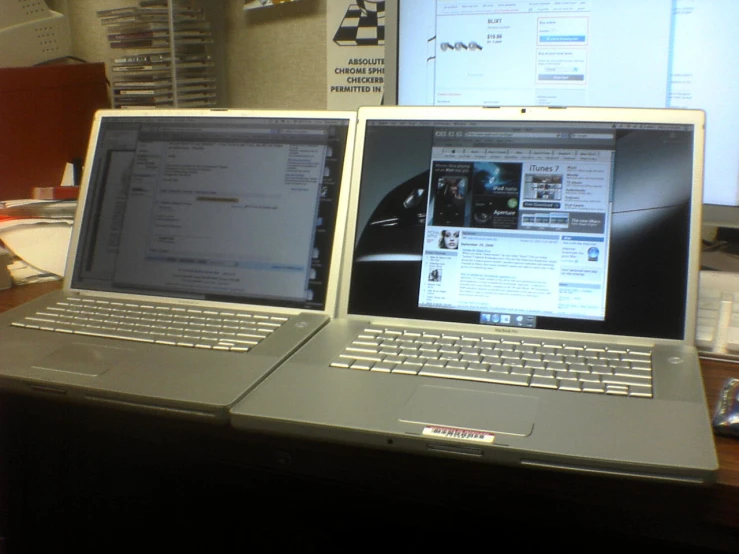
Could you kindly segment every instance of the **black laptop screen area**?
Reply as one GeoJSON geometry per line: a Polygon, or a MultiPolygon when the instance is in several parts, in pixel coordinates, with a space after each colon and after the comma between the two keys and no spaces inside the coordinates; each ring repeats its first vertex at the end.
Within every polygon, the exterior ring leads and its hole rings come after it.
{"type": "Polygon", "coordinates": [[[693,146],[693,126],[597,123],[402,121],[368,121],[366,130],[348,312],[365,315],[660,338],[683,339],[688,268],[693,146]]]}
{"type": "Polygon", "coordinates": [[[111,117],[103,120],[98,136],[72,282],[74,288],[315,309],[324,309],[340,185],[348,131],[348,120],[168,116],[164,117],[111,117]]]}

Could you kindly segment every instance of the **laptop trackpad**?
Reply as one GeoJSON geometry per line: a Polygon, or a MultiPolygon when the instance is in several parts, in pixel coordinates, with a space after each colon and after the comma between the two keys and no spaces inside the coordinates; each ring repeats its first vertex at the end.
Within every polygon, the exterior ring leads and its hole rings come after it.
{"type": "Polygon", "coordinates": [[[485,392],[427,385],[421,385],[402,409],[399,419],[405,422],[427,424],[468,429],[523,436],[531,435],[538,401],[536,397],[522,395],[485,392]]]}
{"type": "Polygon", "coordinates": [[[73,373],[91,376],[97,376],[101,375],[113,367],[112,366],[132,351],[128,349],[84,344],[80,342],[64,346],[53,352],[34,365],[33,368],[73,373]]]}

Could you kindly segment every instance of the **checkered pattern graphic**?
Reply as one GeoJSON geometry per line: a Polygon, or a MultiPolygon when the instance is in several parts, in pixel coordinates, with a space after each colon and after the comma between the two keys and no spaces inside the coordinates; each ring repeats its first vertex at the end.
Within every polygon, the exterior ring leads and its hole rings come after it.
{"type": "Polygon", "coordinates": [[[343,46],[379,46],[385,44],[384,11],[384,2],[369,2],[363,1],[362,5],[369,7],[363,10],[359,5],[350,5],[333,39],[336,44],[343,46]],[[378,11],[372,11],[375,7],[378,11]]]}
{"type": "Polygon", "coordinates": [[[380,13],[384,14],[385,10],[385,1],[383,0],[378,1],[368,0],[357,0],[357,6],[364,11],[369,12],[380,13]]]}

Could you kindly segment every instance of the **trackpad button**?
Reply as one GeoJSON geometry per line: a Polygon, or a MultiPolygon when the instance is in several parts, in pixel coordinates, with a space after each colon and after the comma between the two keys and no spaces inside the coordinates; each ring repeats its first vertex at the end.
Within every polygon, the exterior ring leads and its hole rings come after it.
{"type": "Polygon", "coordinates": [[[469,429],[521,436],[531,435],[533,428],[538,401],[535,397],[523,395],[485,392],[427,385],[422,385],[412,396],[401,411],[400,421],[469,429]]]}

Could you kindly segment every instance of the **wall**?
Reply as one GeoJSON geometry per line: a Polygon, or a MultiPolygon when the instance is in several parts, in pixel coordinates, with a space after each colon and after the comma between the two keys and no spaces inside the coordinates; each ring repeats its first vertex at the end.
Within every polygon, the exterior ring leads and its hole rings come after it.
{"type": "MultiPolygon", "coordinates": [[[[216,13],[220,12],[222,20],[213,24],[222,27],[223,48],[225,60],[221,60],[225,71],[227,106],[235,108],[255,108],[324,109],[326,105],[326,0],[307,0],[244,12],[242,0],[205,0],[216,13]]],[[[74,55],[89,61],[107,61],[112,52],[107,43],[105,32],[96,15],[97,10],[138,5],[135,0],[47,0],[49,7],[68,16],[72,31],[74,55]]]]}

